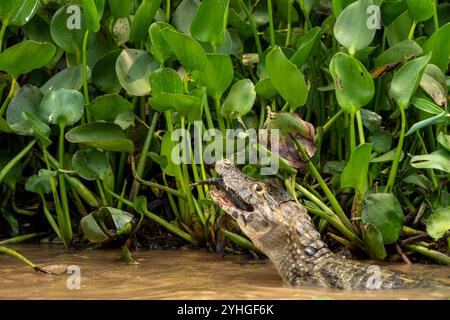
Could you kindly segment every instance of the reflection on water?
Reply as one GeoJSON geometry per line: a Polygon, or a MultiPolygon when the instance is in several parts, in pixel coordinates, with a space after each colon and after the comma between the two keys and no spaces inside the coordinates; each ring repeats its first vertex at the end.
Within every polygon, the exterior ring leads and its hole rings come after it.
{"type": "MultiPolygon", "coordinates": [[[[81,288],[77,290],[67,290],[67,274],[51,276],[34,272],[14,258],[4,254],[0,255],[0,299],[450,299],[450,290],[445,289],[437,290],[428,289],[412,290],[385,290],[376,292],[362,291],[347,291],[327,289],[292,288],[284,284],[270,261],[254,262],[245,257],[237,256],[222,256],[204,251],[183,250],[149,251],[138,250],[133,256],[140,265],[125,265],[119,261],[120,250],[64,250],[58,247],[28,245],[12,246],[35,263],[42,265],[76,265],[80,267],[81,275],[81,288]]],[[[410,265],[389,265],[394,269],[420,276],[433,278],[450,283],[450,267],[441,266],[410,265]]]]}

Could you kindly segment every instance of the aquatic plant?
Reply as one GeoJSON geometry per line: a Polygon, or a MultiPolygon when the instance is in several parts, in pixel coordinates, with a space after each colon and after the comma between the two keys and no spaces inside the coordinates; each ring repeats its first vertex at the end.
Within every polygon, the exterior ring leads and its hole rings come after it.
{"type": "MultiPolygon", "coordinates": [[[[233,244],[255,251],[251,243],[232,228],[209,197],[210,186],[201,182],[215,175],[203,155],[212,148],[242,143],[279,161],[280,170],[273,174],[311,214],[325,238],[377,259],[418,257],[415,252],[449,265],[450,197],[449,193],[450,147],[448,102],[450,41],[449,4],[433,0],[202,0],[70,0],[2,0],[0,11],[0,236],[5,238],[43,231],[69,247],[82,240],[102,244],[114,241],[128,252],[147,219],[194,246],[234,250],[233,244]],[[251,137],[251,131],[280,129],[280,151],[274,152],[251,137]],[[202,137],[215,129],[223,135],[190,144],[196,134],[202,137]],[[242,135],[226,137],[227,129],[241,129],[242,135]],[[180,162],[174,161],[173,150],[178,150],[180,162]],[[178,141],[171,140],[179,132],[178,141]]],[[[243,171],[259,179],[261,163],[243,165],[243,171]]]]}

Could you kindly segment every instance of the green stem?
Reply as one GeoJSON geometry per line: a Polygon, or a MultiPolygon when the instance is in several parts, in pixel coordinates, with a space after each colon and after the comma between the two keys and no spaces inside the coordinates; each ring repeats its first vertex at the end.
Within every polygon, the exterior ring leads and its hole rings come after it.
{"type": "Polygon", "coordinates": [[[413,40],[414,39],[414,35],[415,29],[417,25],[417,21],[414,20],[411,27],[408,37],[409,40],[413,40]]]}
{"type": "Polygon", "coordinates": [[[274,47],[275,45],[275,37],[274,28],[273,15],[272,0],[267,0],[268,8],[269,23],[270,37],[271,46],[274,47]]]}
{"type": "Polygon", "coordinates": [[[434,259],[445,264],[450,265],[450,257],[438,251],[430,249],[427,248],[419,245],[411,244],[406,244],[405,247],[409,249],[413,250],[421,254],[434,259]]]}
{"type": "Polygon", "coordinates": [[[363,124],[361,113],[361,112],[359,109],[356,113],[357,124],[358,128],[359,140],[359,144],[365,144],[365,138],[363,124]]]}
{"type": "Polygon", "coordinates": [[[350,142],[350,150],[352,154],[355,149],[356,149],[356,140],[355,123],[355,111],[351,111],[349,121],[350,142]]]}
{"type": "Polygon", "coordinates": [[[27,234],[15,237],[0,241],[0,245],[15,244],[23,242],[45,234],[31,233],[32,234],[27,234]]]}
{"type": "MultiPolygon", "coordinates": [[[[139,212],[145,215],[165,228],[176,235],[184,239],[192,244],[196,246],[198,245],[198,242],[188,234],[160,217],[157,215],[149,211],[145,208],[143,208],[143,212],[139,212]]],[[[109,190],[106,190],[110,195],[117,199],[121,201],[126,205],[132,207],[133,207],[133,203],[109,190]]]]}
{"type": "Polygon", "coordinates": [[[319,142],[321,136],[323,136],[330,128],[336,121],[338,119],[344,114],[344,111],[341,109],[323,126],[321,131],[319,134],[319,132],[315,135],[314,140],[316,144],[319,142]]]}
{"type": "Polygon", "coordinates": [[[290,43],[291,36],[292,30],[292,11],[293,1],[291,0],[289,1],[288,2],[288,13],[287,11],[288,16],[287,29],[287,33],[286,37],[285,46],[288,47],[290,43]]]}
{"type": "Polygon", "coordinates": [[[8,22],[6,18],[2,23],[2,26],[0,30],[0,54],[2,51],[2,47],[4,35],[8,26],[8,22]]]}
{"type": "Polygon", "coordinates": [[[13,167],[20,162],[23,157],[30,151],[36,142],[36,140],[33,140],[18,154],[10,161],[6,164],[0,172],[0,184],[1,184],[3,180],[13,167]]]}
{"type": "Polygon", "coordinates": [[[403,147],[406,125],[406,117],[404,107],[402,107],[404,106],[400,107],[401,119],[401,128],[400,135],[395,155],[392,165],[387,184],[385,190],[385,192],[392,192],[394,186],[395,180],[397,173],[400,159],[403,147]]]}
{"type": "Polygon", "coordinates": [[[0,246],[0,253],[4,253],[12,256],[23,262],[35,270],[37,270],[38,266],[33,263],[25,257],[16,251],[13,250],[3,246],[0,246]]]}
{"type": "MultiPolygon", "coordinates": [[[[69,247],[68,246],[72,238],[72,231],[70,218],[68,198],[67,195],[66,182],[63,174],[58,175],[59,181],[63,213],[62,220],[58,223],[60,223],[59,228],[65,230],[61,234],[65,247],[69,247]]],[[[64,132],[65,128],[64,125],[60,125],[59,148],[59,160],[58,165],[59,169],[64,169],[64,132]]]]}
{"type": "Polygon", "coordinates": [[[437,31],[439,29],[439,25],[437,9],[437,0],[434,0],[433,3],[433,19],[435,31],[437,31]]]}
{"type": "Polygon", "coordinates": [[[260,39],[258,33],[257,26],[252,13],[249,10],[243,1],[244,0],[238,0],[239,3],[242,9],[246,14],[249,22],[251,26],[253,34],[255,39],[255,43],[257,48],[257,50],[259,57],[262,57],[262,53],[263,53],[261,44],[260,39]]]}
{"type": "Polygon", "coordinates": [[[58,226],[53,217],[48,209],[44,195],[41,193],[39,193],[43,206],[44,215],[45,215],[50,225],[56,234],[60,239],[62,239],[60,231],[58,226]]]}
{"type": "Polygon", "coordinates": [[[12,80],[10,90],[7,97],[2,105],[2,106],[0,109],[0,117],[2,117],[7,107],[14,96],[15,91],[16,87],[17,80],[14,78],[12,78],[12,80]]]}
{"type": "Polygon", "coordinates": [[[226,126],[225,128],[224,120],[220,112],[221,112],[221,110],[220,97],[215,97],[217,98],[214,98],[216,113],[218,121],[220,131],[221,131],[223,136],[225,136],[226,126]]]}
{"type": "Polygon", "coordinates": [[[165,19],[168,24],[170,20],[171,6],[171,0],[167,0],[166,3],[166,12],[165,19]]]}
{"type": "MultiPolygon", "coordinates": [[[[83,42],[82,52],[83,74],[83,89],[86,107],[90,103],[88,86],[88,82],[87,78],[88,74],[87,65],[87,44],[89,37],[89,31],[86,31],[85,34],[83,42]]],[[[89,108],[85,108],[86,112],[86,117],[88,124],[92,121],[90,112],[89,108]]]]}

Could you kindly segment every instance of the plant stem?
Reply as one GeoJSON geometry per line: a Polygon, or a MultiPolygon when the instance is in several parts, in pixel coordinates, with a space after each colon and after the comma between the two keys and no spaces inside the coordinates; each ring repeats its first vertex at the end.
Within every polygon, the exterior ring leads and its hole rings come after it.
{"type": "Polygon", "coordinates": [[[225,132],[226,130],[223,117],[222,116],[220,112],[221,110],[220,97],[215,97],[217,98],[214,98],[216,113],[220,130],[221,131],[223,136],[225,136],[225,132]]]}
{"type": "Polygon", "coordinates": [[[411,244],[406,244],[405,247],[409,249],[413,250],[426,256],[434,259],[445,264],[450,265],[450,257],[438,251],[430,249],[427,248],[419,245],[411,244]]]}
{"type": "Polygon", "coordinates": [[[414,39],[414,35],[415,29],[417,25],[417,21],[415,20],[414,20],[411,27],[408,37],[409,40],[413,40],[414,39]]]}
{"type": "Polygon", "coordinates": [[[321,132],[316,134],[314,138],[314,142],[317,144],[319,141],[321,136],[323,136],[330,128],[336,121],[336,120],[340,118],[344,113],[343,109],[341,109],[323,126],[321,132]]]}
{"type": "MultiPolygon", "coordinates": [[[[60,229],[65,230],[61,232],[62,237],[65,247],[69,247],[68,246],[72,238],[72,231],[70,218],[68,198],[67,197],[66,181],[63,174],[58,175],[61,195],[61,201],[62,205],[63,213],[62,219],[59,221],[59,225],[60,229]]],[[[64,132],[65,128],[64,125],[60,125],[59,148],[59,156],[58,169],[64,169],[64,132]]]]}
{"type": "Polygon", "coordinates": [[[25,241],[45,234],[31,233],[32,234],[27,234],[15,237],[0,241],[0,245],[15,244],[20,243],[25,241]]]}
{"type": "Polygon", "coordinates": [[[288,16],[287,29],[287,33],[286,37],[285,46],[288,47],[290,43],[291,36],[292,30],[292,25],[291,27],[292,21],[292,12],[293,0],[289,0],[288,3],[288,7],[287,12],[288,16]]]}
{"type": "Polygon", "coordinates": [[[242,9],[246,14],[252,29],[253,34],[255,39],[255,43],[257,48],[257,50],[259,57],[262,57],[262,53],[263,53],[261,44],[258,33],[257,27],[253,15],[249,10],[243,1],[244,0],[238,0],[239,3],[242,9]]]}
{"type": "Polygon", "coordinates": [[[350,153],[354,153],[353,152],[356,148],[356,140],[355,123],[355,111],[352,110],[350,114],[349,123],[350,141],[350,153]]]}
{"type": "Polygon", "coordinates": [[[7,97],[2,105],[2,106],[0,109],[0,117],[2,117],[7,107],[14,96],[15,91],[16,87],[17,80],[14,78],[12,78],[12,80],[10,90],[7,97]]]}
{"type": "Polygon", "coordinates": [[[273,15],[272,0],[267,0],[268,8],[269,23],[270,37],[271,47],[275,46],[275,39],[274,28],[273,15]]]}
{"type": "Polygon", "coordinates": [[[165,19],[168,24],[170,20],[171,6],[171,0],[167,0],[166,3],[166,10],[165,19]]]}
{"type": "MultiPolygon", "coordinates": [[[[435,31],[437,31],[439,29],[439,25],[437,9],[437,0],[434,0],[433,3],[433,19],[435,31]]],[[[1,53],[1,49],[0,51],[1,53]]]]}
{"type": "Polygon", "coordinates": [[[3,180],[13,167],[20,162],[23,157],[30,151],[36,142],[36,140],[33,140],[18,154],[10,161],[6,164],[0,172],[0,184],[1,184],[3,180]]]}
{"type": "Polygon", "coordinates": [[[363,124],[361,113],[361,112],[359,109],[356,113],[357,124],[358,128],[359,142],[359,144],[365,144],[365,138],[363,124]]]}
{"type": "Polygon", "coordinates": [[[400,159],[403,147],[406,125],[406,118],[405,111],[403,106],[400,107],[401,119],[401,128],[399,140],[394,158],[388,180],[385,190],[385,192],[392,192],[394,184],[398,169],[400,159]]]}
{"type": "Polygon", "coordinates": [[[0,54],[2,51],[2,47],[4,35],[8,26],[8,21],[9,20],[5,19],[2,24],[2,26],[0,30],[0,54]]]}
{"type": "MultiPolygon", "coordinates": [[[[142,150],[141,155],[138,161],[136,173],[136,176],[142,177],[145,167],[147,157],[147,153],[150,148],[159,116],[159,112],[154,112],[152,120],[149,130],[148,129],[147,134],[142,150]]],[[[130,197],[133,201],[139,192],[140,186],[139,182],[135,179],[131,190],[130,197]]]]}

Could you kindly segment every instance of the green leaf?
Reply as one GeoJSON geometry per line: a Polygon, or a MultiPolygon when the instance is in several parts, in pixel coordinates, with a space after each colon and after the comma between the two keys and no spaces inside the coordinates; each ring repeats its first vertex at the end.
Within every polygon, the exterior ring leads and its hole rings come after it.
{"type": "Polygon", "coordinates": [[[450,152],[443,150],[439,150],[427,155],[417,155],[412,158],[410,163],[414,168],[423,169],[433,169],[440,170],[445,172],[450,173],[450,152]]]}
{"type": "Polygon", "coordinates": [[[252,81],[248,79],[244,79],[235,83],[232,87],[221,108],[221,112],[222,116],[228,119],[234,119],[245,116],[252,108],[254,104],[256,97],[256,93],[252,81]]]}
{"type": "Polygon", "coordinates": [[[40,117],[51,124],[56,124],[60,126],[69,126],[74,124],[80,120],[84,112],[84,97],[80,92],[68,89],[60,89],[55,91],[51,91],[44,96],[40,104],[39,113],[40,117]]]}
{"type": "Polygon", "coordinates": [[[345,188],[349,187],[353,188],[358,195],[363,196],[367,190],[368,186],[367,176],[372,148],[372,144],[367,143],[358,146],[352,153],[348,162],[341,176],[341,188],[345,188]]]}
{"type": "Polygon", "coordinates": [[[109,7],[112,15],[116,18],[124,18],[130,15],[131,13],[132,7],[133,5],[131,0],[108,0],[109,7]]]}
{"type": "MultiPolygon", "coordinates": [[[[53,16],[50,26],[50,30],[52,38],[57,45],[65,51],[69,53],[81,53],[85,35],[87,29],[84,12],[80,6],[66,5],[57,10],[57,11],[53,16]],[[71,7],[75,10],[70,10],[71,7]],[[79,12],[76,8],[79,8],[79,12]]],[[[89,41],[90,44],[93,38],[93,33],[89,41]]]]}
{"type": "Polygon", "coordinates": [[[98,32],[100,28],[99,17],[97,10],[97,7],[94,0],[81,0],[84,15],[86,24],[86,30],[94,32],[98,32]]]}
{"type": "Polygon", "coordinates": [[[302,106],[306,103],[308,94],[308,89],[303,75],[299,70],[296,65],[288,60],[282,51],[280,47],[277,46],[268,53],[266,57],[266,67],[272,84],[279,93],[289,104],[292,112],[296,108],[302,106]]]}
{"type": "Polygon", "coordinates": [[[440,68],[443,73],[446,73],[448,67],[450,52],[450,22],[448,22],[431,35],[429,39],[424,43],[423,48],[425,53],[431,53],[431,58],[429,63],[436,65],[440,68]]]}
{"type": "Polygon", "coordinates": [[[450,228],[450,207],[445,208],[441,208],[433,212],[430,216],[427,222],[426,229],[428,234],[436,240],[442,238],[450,228]]]}
{"type": "Polygon", "coordinates": [[[26,182],[25,185],[25,189],[29,192],[31,192],[41,194],[49,194],[51,191],[51,179],[52,179],[57,176],[57,172],[43,169],[39,170],[38,175],[34,175],[29,177],[26,182]]]}
{"type": "Polygon", "coordinates": [[[148,53],[142,50],[132,49],[126,49],[119,55],[115,66],[117,77],[123,88],[130,94],[137,96],[145,96],[150,94],[150,86],[149,77],[151,73],[159,68],[159,64],[155,61],[152,58],[148,53]]]}
{"type": "Polygon", "coordinates": [[[398,106],[403,109],[408,107],[410,100],[413,95],[418,87],[425,67],[430,60],[431,56],[429,53],[428,55],[415,59],[407,63],[398,70],[395,74],[391,83],[389,91],[390,96],[394,99],[398,106]]]}
{"type": "Polygon", "coordinates": [[[411,104],[418,109],[428,113],[438,115],[436,114],[441,114],[444,110],[439,107],[429,100],[424,98],[411,97],[411,104]]]}
{"type": "Polygon", "coordinates": [[[382,234],[380,232],[373,224],[366,224],[364,230],[364,237],[366,244],[368,253],[372,258],[380,260],[384,260],[387,255],[384,245],[382,234]]]}
{"type": "Polygon", "coordinates": [[[121,52],[121,50],[113,50],[101,58],[95,65],[92,71],[92,80],[94,84],[97,88],[103,92],[112,94],[117,93],[122,89],[121,85],[117,77],[115,66],[117,59],[121,52]]]}
{"type": "Polygon", "coordinates": [[[376,131],[369,136],[368,141],[368,142],[373,144],[373,151],[379,153],[383,153],[387,152],[391,149],[392,143],[392,133],[389,131],[384,131],[378,130],[380,131],[376,131]]]}
{"type": "Polygon", "coordinates": [[[93,214],[89,214],[81,219],[80,223],[81,229],[85,237],[92,243],[100,243],[105,241],[109,239],[109,238],[102,230],[98,225],[97,222],[94,217],[93,214]]]}
{"type": "Polygon", "coordinates": [[[155,15],[161,4],[162,0],[144,0],[139,6],[135,14],[133,21],[131,25],[130,36],[130,41],[132,42],[145,41],[148,36],[148,30],[153,20],[155,15]]]}
{"type": "Polygon", "coordinates": [[[382,21],[385,26],[389,26],[394,20],[404,12],[407,10],[407,6],[405,1],[403,0],[384,0],[381,6],[381,15],[382,21]]]}
{"type": "Polygon", "coordinates": [[[374,194],[369,194],[364,198],[362,212],[362,219],[365,224],[371,224],[378,229],[382,236],[384,244],[389,244],[393,243],[398,239],[404,223],[404,217],[401,205],[397,198],[392,193],[378,193],[374,194]]]}
{"type": "Polygon", "coordinates": [[[193,38],[187,35],[178,32],[168,28],[158,31],[162,33],[165,40],[169,45],[179,61],[188,72],[195,70],[200,70],[205,67],[207,62],[206,55],[201,45],[193,38]]]}
{"type": "Polygon", "coordinates": [[[90,123],[79,126],[67,132],[65,136],[68,141],[72,143],[78,143],[88,145],[97,148],[111,151],[124,152],[130,153],[134,151],[134,146],[132,141],[127,138],[125,132],[118,125],[111,123],[105,123],[99,122],[97,123],[90,123]]]}
{"type": "Polygon", "coordinates": [[[162,93],[158,95],[149,99],[149,103],[153,109],[159,112],[166,112],[164,111],[174,110],[182,114],[186,115],[197,110],[201,108],[201,100],[196,97],[187,95],[172,93],[162,93]]]}
{"type": "Polygon", "coordinates": [[[422,22],[427,20],[431,18],[433,15],[433,6],[434,8],[433,1],[435,0],[406,0],[406,2],[408,9],[414,20],[418,22],[422,22]]]}
{"type": "Polygon", "coordinates": [[[26,85],[19,90],[11,101],[8,107],[6,114],[6,119],[9,127],[15,132],[19,134],[26,135],[32,135],[33,133],[32,127],[30,122],[22,117],[22,112],[28,112],[36,115],[43,95],[38,88],[30,85],[26,85]]]}
{"type": "Polygon", "coordinates": [[[230,85],[233,80],[234,72],[232,63],[231,59],[228,55],[220,54],[207,54],[207,62],[204,69],[199,71],[199,78],[202,85],[206,86],[208,95],[214,98],[219,99],[225,91],[230,85]]]}
{"type": "Polygon", "coordinates": [[[150,75],[150,82],[152,90],[152,95],[156,96],[162,93],[172,93],[183,94],[183,83],[181,78],[179,74],[174,70],[170,68],[162,68],[157,70],[150,75]]]}
{"type": "Polygon", "coordinates": [[[424,175],[422,174],[412,174],[403,179],[403,181],[404,183],[417,185],[418,186],[424,189],[429,191],[430,190],[433,188],[433,184],[431,180],[424,175]]]}
{"type": "Polygon", "coordinates": [[[450,123],[450,116],[447,112],[442,112],[442,113],[416,123],[410,128],[406,134],[406,136],[412,134],[421,129],[433,124],[446,123],[450,123]]]}
{"type": "Polygon", "coordinates": [[[172,158],[172,153],[174,150],[176,145],[176,141],[172,141],[172,132],[167,132],[163,137],[163,138],[161,142],[161,152],[160,150],[161,161],[160,165],[162,170],[163,170],[164,174],[174,177],[176,177],[178,173],[177,165],[173,163],[172,158]]]}
{"type": "Polygon", "coordinates": [[[373,80],[363,64],[356,59],[344,53],[337,53],[332,59],[330,65],[330,71],[334,81],[336,90],[336,96],[339,104],[344,111],[348,113],[355,112],[372,100],[375,90],[373,80]]]}
{"type": "Polygon", "coordinates": [[[428,64],[425,68],[423,75],[420,81],[420,85],[423,90],[440,106],[445,106],[447,103],[447,99],[448,91],[444,75],[440,69],[436,66],[432,64],[428,64]]]}
{"type": "Polygon", "coordinates": [[[449,152],[450,152],[450,135],[445,134],[441,131],[438,136],[437,140],[439,144],[449,152]]]}
{"type": "Polygon", "coordinates": [[[276,97],[278,93],[276,89],[274,87],[269,77],[268,77],[261,79],[256,83],[255,88],[256,93],[261,96],[267,99],[271,100],[276,97]]]}
{"type": "Polygon", "coordinates": [[[56,74],[52,77],[41,87],[41,91],[45,96],[49,91],[53,91],[61,89],[72,89],[77,91],[81,89],[83,85],[83,68],[81,64],[74,67],[66,68],[56,74]]]}
{"type": "Polygon", "coordinates": [[[106,179],[110,169],[110,165],[108,159],[105,154],[95,149],[86,149],[82,150],[79,150],[73,155],[72,160],[72,166],[73,168],[79,176],[86,180],[90,180],[92,181],[98,179],[102,180],[106,179]]]}
{"type": "Polygon", "coordinates": [[[173,52],[171,48],[164,38],[164,34],[163,30],[168,29],[175,30],[171,25],[165,22],[157,21],[150,25],[149,30],[148,30],[152,46],[151,48],[151,52],[157,61],[162,64],[166,61],[173,52]]]}
{"type": "Polygon", "coordinates": [[[391,64],[413,56],[420,56],[423,52],[422,48],[414,41],[409,39],[407,39],[397,43],[379,55],[375,60],[375,67],[382,67],[380,66],[391,64]]]}
{"type": "Polygon", "coordinates": [[[109,122],[114,122],[118,116],[120,114],[133,109],[134,108],[132,104],[121,96],[114,94],[109,94],[105,95],[99,96],[87,106],[95,120],[101,120],[109,122]]]}
{"type": "Polygon", "coordinates": [[[200,2],[199,0],[183,0],[177,7],[173,13],[172,18],[172,23],[175,28],[179,31],[186,34],[190,34],[190,29],[192,21],[193,20],[199,6],[200,2]]]}
{"type": "MultiPolygon", "coordinates": [[[[378,157],[373,158],[370,162],[372,163],[376,163],[389,162],[393,161],[395,157],[396,152],[396,148],[378,157]]],[[[399,161],[402,161],[404,157],[404,153],[402,150],[401,155],[399,161]]]]}
{"type": "Polygon", "coordinates": [[[316,46],[322,32],[320,27],[315,27],[310,30],[307,34],[299,39],[297,45],[298,49],[290,59],[291,62],[300,67],[310,58],[313,50],[316,46]]]}
{"type": "Polygon", "coordinates": [[[0,6],[0,21],[9,25],[15,26],[19,27],[24,25],[32,19],[38,8],[39,4],[39,0],[2,0],[2,4],[0,6]]]}
{"type": "Polygon", "coordinates": [[[0,70],[6,72],[12,76],[12,77],[17,79],[20,75],[28,73],[33,70],[43,67],[49,63],[55,54],[56,50],[55,46],[49,43],[39,43],[31,40],[27,40],[8,48],[0,54],[0,70]]]}
{"type": "Polygon", "coordinates": [[[383,120],[381,116],[374,112],[370,110],[366,109],[362,108],[364,109],[360,109],[361,117],[362,117],[363,125],[371,132],[375,132],[379,130],[380,130],[381,125],[382,121],[383,120]]]}
{"type": "MultiPolygon", "coordinates": [[[[10,169],[6,175],[2,180],[2,183],[6,184],[10,189],[15,189],[18,181],[20,180],[22,175],[23,169],[23,165],[20,161],[19,163],[14,164],[14,166],[10,169]]],[[[2,172],[3,168],[11,162],[15,156],[3,150],[0,150],[0,172],[2,172]]]]}
{"type": "Polygon", "coordinates": [[[342,45],[347,48],[350,54],[353,55],[358,51],[363,49],[369,46],[373,39],[376,31],[376,27],[369,28],[368,24],[370,20],[370,13],[367,12],[367,8],[375,3],[371,0],[358,0],[345,8],[337,18],[334,28],[334,34],[338,42],[342,45]]]}
{"type": "Polygon", "coordinates": [[[52,144],[52,142],[49,138],[51,133],[51,129],[43,122],[39,119],[37,115],[31,113],[25,112],[23,112],[22,115],[23,118],[30,122],[31,128],[32,128],[32,132],[36,138],[41,144],[44,148],[45,148],[52,144]]]}
{"type": "Polygon", "coordinates": [[[225,42],[225,38],[227,22],[228,12],[229,0],[203,0],[198,8],[190,27],[191,33],[196,39],[202,42],[206,42],[211,44],[214,46],[222,44],[225,42]]]}

